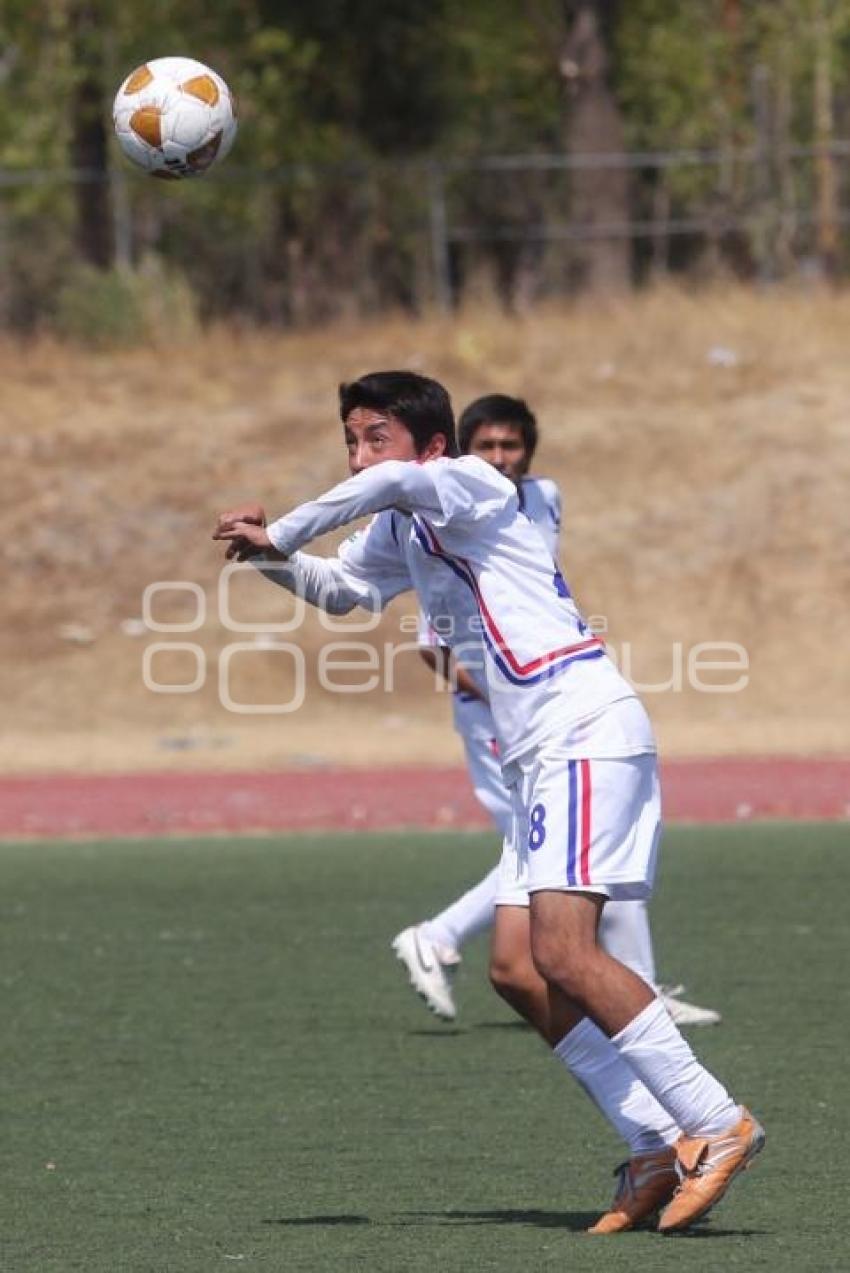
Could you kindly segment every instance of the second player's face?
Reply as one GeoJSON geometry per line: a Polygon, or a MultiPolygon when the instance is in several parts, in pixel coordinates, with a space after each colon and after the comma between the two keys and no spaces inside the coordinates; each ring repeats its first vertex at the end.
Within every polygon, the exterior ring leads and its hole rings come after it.
{"type": "Polygon", "coordinates": [[[445,441],[440,434],[430,442],[425,454],[417,454],[413,437],[406,427],[388,413],[358,407],[351,412],[345,421],[344,435],[348,456],[349,471],[354,475],[370,467],[388,460],[425,460],[443,452],[445,441]]]}
{"type": "Polygon", "coordinates": [[[500,473],[516,483],[527,473],[529,463],[521,428],[517,425],[502,423],[483,423],[474,430],[469,448],[469,453],[477,456],[492,464],[500,473]]]}

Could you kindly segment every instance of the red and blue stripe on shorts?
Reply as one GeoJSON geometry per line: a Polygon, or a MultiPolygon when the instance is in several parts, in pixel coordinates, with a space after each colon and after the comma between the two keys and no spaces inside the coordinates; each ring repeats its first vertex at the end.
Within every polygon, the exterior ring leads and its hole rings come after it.
{"type": "Polygon", "coordinates": [[[568,763],[567,859],[567,885],[574,887],[591,884],[590,865],[592,788],[590,763],[589,759],[570,759],[568,763]]]}

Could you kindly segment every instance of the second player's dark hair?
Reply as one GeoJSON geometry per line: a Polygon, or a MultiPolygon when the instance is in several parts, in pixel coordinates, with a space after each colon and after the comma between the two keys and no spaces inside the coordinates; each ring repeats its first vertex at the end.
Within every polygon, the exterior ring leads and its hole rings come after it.
{"type": "Polygon", "coordinates": [[[454,417],[449,394],[439,382],[411,371],[385,371],[365,374],[353,382],[341,384],[339,390],[340,416],[343,422],[356,407],[389,413],[403,424],[412,435],[418,455],[422,452],[433,437],[438,434],[444,435],[446,440],[446,455],[452,457],[458,455],[454,417]]]}
{"type": "Polygon", "coordinates": [[[505,424],[518,426],[521,431],[527,459],[531,460],[536,449],[538,438],[536,418],[524,400],[500,394],[482,396],[469,404],[460,416],[458,424],[458,440],[461,454],[468,454],[475,431],[482,424],[505,424]]]}

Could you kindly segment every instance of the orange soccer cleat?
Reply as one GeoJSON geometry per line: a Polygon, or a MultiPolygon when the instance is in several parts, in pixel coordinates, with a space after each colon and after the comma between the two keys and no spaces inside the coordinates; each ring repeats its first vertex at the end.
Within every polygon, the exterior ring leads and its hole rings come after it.
{"type": "Polygon", "coordinates": [[[741,1120],[725,1134],[711,1137],[681,1137],[676,1146],[681,1183],[669,1204],[661,1214],[658,1231],[664,1233],[682,1230],[707,1213],[722,1197],[734,1177],[748,1167],[765,1142],[765,1131],[745,1107],[741,1107],[741,1120]]]}
{"type": "Polygon", "coordinates": [[[593,1234],[609,1234],[631,1229],[655,1213],[671,1199],[679,1183],[679,1176],[676,1169],[676,1148],[669,1146],[661,1149],[634,1156],[617,1168],[618,1183],[610,1209],[586,1232],[593,1234]]]}

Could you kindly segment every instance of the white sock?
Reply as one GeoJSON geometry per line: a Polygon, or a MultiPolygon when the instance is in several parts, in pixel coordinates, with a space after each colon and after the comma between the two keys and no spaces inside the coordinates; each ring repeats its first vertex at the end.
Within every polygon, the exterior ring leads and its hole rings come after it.
{"type": "Polygon", "coordinates": [[[647,1089],[608,1038],[589,1018],[585,1018],[555,1046],[554,1053],[580,1084],[603,1115],[626,1142],[632,1155],[646,1153],[674,1143],[680,1135],[680,1130],[647,1089]]]}
{"type": "Polygon", "coordinates": [[[610,901],[604,905],[599,926],[599,943],[606,952],[628,967],[652,987],[656,986],[656,973],[647,902],[642,900],[610,901]]]}
{"type": "Polygon", "coordinates": [[[476,885],[440,913],[422,925],[424,935],[430,940],[440,945],[458,949],[470,938],[492,925],[494,919],[499,870],[498,864],[476,885]]]}
{"type": "Polygon", "coordinates": [[[732,1127],[740,1118],[740,1107],[735,1104],[724,1087],[697,1060],[689,1045],[673,1022],[661,1001],[656,999],[610,1040],[621,1056],[639,1076],[652,1094],[688,1136],[718,1135],[732,1127]]]}

